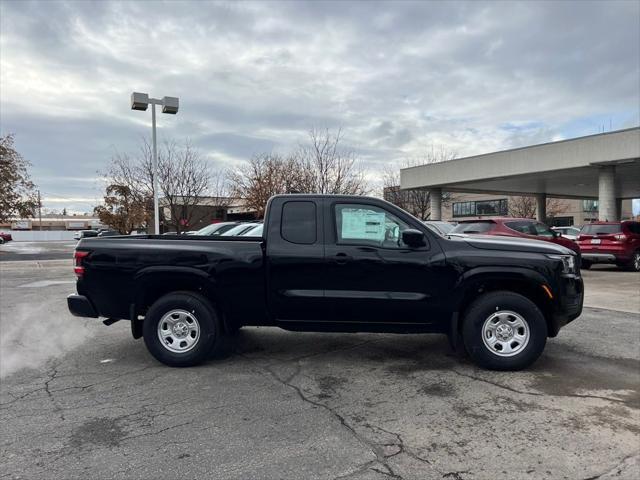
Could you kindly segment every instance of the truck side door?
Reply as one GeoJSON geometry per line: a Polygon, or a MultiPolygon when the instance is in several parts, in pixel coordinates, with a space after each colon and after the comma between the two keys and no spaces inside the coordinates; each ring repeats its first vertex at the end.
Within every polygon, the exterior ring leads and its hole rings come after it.
{"type": "Polygon", "coordinates": [[[325,319],[329,314],[324,296],[325,267],[324,258],[324,248],[322,228],[322,199],[307,197],[283,197],[274,199],[270,207],[267,236],[267,288],[270,309],[273,317],[279,322],[311,321],[325,319]]]}
{"type": "Polygon", "coordinates": [[[325,208],[326,256],[326,267],[327,283],[324,296],[333,304],[332,318],[338,322],[361,323],[381,322],[397,325],[423,323],[428,324],[438,322],[442,291],[447,283],[444,256],[438,243],[424,227],[426,246],[411,249],[402,242],[402,232],[409,228],[418,228],[399,213],[395,214],[384,204],[376,205],[369,200],[364,202],[336,200],[325,208]]]}

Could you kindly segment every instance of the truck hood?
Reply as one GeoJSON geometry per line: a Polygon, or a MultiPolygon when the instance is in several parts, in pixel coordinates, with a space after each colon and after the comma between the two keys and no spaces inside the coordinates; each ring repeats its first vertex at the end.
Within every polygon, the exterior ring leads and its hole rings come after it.
{"type": "Polygon", "coordinates": [[[475,235],[455,234],[447,237],[453,240],[463,241],[471,246],[475,248],[489,250],[516,251],[549,254],[561,254],[565,255],[575,253],[571,250],[563,246],[546,241],[529,239],[517,237],[498,236],[488,235],[475,235]]]}

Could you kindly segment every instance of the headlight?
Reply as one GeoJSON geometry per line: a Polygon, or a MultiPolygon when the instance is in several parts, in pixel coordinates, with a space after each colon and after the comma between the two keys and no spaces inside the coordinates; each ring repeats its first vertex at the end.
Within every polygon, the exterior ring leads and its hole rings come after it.
{"type": "Polygon", "coordinates": [[[573,274],[577,273],[576,268],[576,261],[575,256],[571,255],[548,255],[548,257],[553,259],[562,261],[563,267],[562,272],[566,274],[573,274]]]}

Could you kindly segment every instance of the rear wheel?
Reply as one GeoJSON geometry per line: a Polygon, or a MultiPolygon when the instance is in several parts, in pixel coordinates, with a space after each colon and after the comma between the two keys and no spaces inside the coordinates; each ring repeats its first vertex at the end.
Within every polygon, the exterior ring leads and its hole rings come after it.
{"type": "Polygon", "coordinates": [[[481,367],[494,370],[518,370],[528,367],[540,356],[546,344],[547,334],[547,326],[543,314],[534,303],[522,295],[506,291],[499,291],[486,294],[474,301],[465,314],[462,332],[465,348],[474,362],[481,367]]]}
{"type": "Polygon", "coordinates": [[[148,310],[143,323],[143,333],[144,341],[149,351],[157,360],[171,367],[184,367],[193,366],[201,363],[207,359],[214,349],[218,348],[221,338],[218,318],[214,309],[205,298],[197,294],[189,292],[178,292],[166,295],[157,300],[148,310]]]}
{"type": "Polygon", "coordinates": [[[640,251],[636,251],[632,256],[631,262],[630,262],[628,266],[630,270],[638,272],[640,272],[640,251]]]}

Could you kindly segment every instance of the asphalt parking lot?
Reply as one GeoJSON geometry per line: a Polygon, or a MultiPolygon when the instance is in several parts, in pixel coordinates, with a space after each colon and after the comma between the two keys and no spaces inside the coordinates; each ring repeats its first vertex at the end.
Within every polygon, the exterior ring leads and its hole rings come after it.
{"type": "Polygon", "coordinates": [[[420,335],[291,333],[272,328],[246,328],[230,342],[228,355],[192,369],[170,369],[151,359],[142,342],[131,339],[128,321],[105,327],[101,322],[74,318],[66,311],[65,296],[75,288],[70,261],[0,262],[0,373],[2,377],[0,401],[0,476],[10,478],[90,478],[385,479],[445,479],[640,478],[640,275],[600,266],[584,273],[587,293],[585,313],[549,342],[543,356],[530,370],[516,373],[500,373],[478,370],[465,358],[451,352],[445,337],[420,335]]]}

